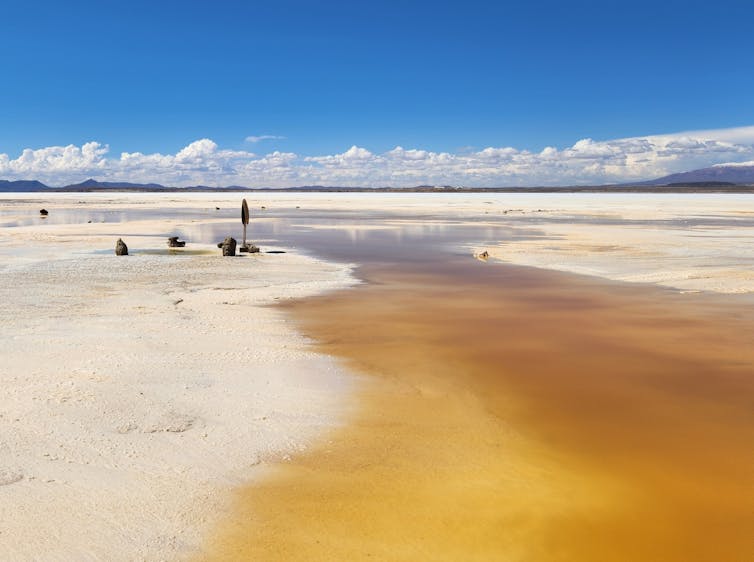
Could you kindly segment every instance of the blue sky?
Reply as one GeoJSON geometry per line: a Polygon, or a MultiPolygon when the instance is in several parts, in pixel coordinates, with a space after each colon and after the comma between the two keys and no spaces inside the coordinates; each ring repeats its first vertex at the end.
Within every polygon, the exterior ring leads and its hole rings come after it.
{"type": "Polygon", "coordinates": [[[538,152],[549,146],[564,150],[584,138],[604,141],[694,130],[720,129],[754,124],[753,5],[749,2],[642,1],[502,2],[173,2],[61,2],[4,0],[0,16],[0,153],[14,161],[25,148],[81,146],[93,141],[109,147],[108,158],[127,153],[174,155],[197,140],[210,139],[219,150],[295,154],[299,158],[345,154],[353,145],[379,155],[395,148],[462,155],[493,147],[538,152]],[[250,142],[244,139],[263,136],[282,137],[250,142]]]}

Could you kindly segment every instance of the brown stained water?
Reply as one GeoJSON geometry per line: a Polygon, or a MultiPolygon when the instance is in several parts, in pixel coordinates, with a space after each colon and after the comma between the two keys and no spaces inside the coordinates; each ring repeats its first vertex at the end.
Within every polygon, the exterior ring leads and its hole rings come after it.
{"type": "Polygon", "coordinates": [[[666,290],[618,284],[552,272],[486,263],[441,253],[419,260],[401,259],[392,264],[377,260],[359,270],[366,283],[358,288],[293,304],[289,311],[322,352],[335,355],[368,376],[353,421],[310,452],[278,466],[270,478],[241,492],[233,515],[208,547],[206,560],[486,560],[537,561],[746,561],[754,559],[754,318],[750,300],[683,295],[666,290]]]}

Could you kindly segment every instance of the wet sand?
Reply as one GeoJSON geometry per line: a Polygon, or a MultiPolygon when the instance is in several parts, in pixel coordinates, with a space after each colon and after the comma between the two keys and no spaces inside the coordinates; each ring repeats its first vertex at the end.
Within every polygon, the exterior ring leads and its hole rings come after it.
{"type": "Polygon", "coordinates": [[[341,358],[368,377],[354,421],[309,453],[280,464],[264,482],[241,491],[233,514],[207,547],[203,560],[350,560],[693,561],[752,560],[754,553],[754,317],[751,299],[677,294],[668,290],[447,256],[440,260],[367,265],[359,272],[369,283],[350,290],[298,302],[289,308],[305,334],[316,340],[318,350],[341,358]]]}

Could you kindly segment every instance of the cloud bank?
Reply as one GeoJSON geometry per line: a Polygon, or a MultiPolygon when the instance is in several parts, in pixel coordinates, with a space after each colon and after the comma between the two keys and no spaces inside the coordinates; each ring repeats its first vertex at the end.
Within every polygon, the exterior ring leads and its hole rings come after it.
{"type": "Polygon", "coordinates": [[[81,146],[55,146],[37,149],[25,149],[16,159],[0,152],[0,179],[37,179],[54,186],[79,182],[89,177],[105,181],[154,182],[172,186],[207,185],[215,186],[284,187],[311,185],[378,187],[382,186],[459,185],[471,187],[581,185],[615,183],[642,180],[727,162],[754,161],[754,130],[753,126],[599,141],[583,139],[566,148],[547,147],[540,151],[523,150],[510,147],[491,147],[464,153],[437,152],[396,147],[386,152],[376,153],[356,145],[339,154],[307,155],[278,151],[262,154],[241,150],[223,149],[210,139],[196,140],[175,154],[124,152],[119,157],[110,154],[108,145],[89,141],[81,146]]]}

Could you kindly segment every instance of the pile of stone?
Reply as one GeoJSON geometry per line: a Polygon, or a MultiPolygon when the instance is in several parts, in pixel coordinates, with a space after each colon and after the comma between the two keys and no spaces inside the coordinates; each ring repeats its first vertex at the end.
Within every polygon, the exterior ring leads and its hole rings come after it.
{"type": "Polygon", "coordinates": [[[260,252],[260,248],[252,244],[246,243],[248,244],[241,245],[239,249],[240,253],[258,253],[260,252]]]}

